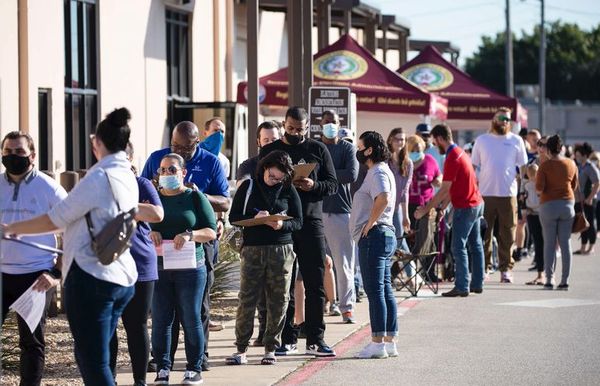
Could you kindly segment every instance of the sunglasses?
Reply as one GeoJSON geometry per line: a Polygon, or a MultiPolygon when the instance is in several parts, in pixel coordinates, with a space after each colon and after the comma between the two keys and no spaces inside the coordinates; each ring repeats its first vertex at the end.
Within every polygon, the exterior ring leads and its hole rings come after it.
{"type": "Polygon", "coordinates": [[[503,122],[510,122],[510,118],[506,116],[498,116],[497,119],[498,121],[503,122]]]}
{"type": "Polygon", "coordinates": [[[167,167],[159,167],[157,170],[157,174],[160,175],[168,174],[173,175],[180,171],[181,169],[174,166],[171,166],[167,167]]]}

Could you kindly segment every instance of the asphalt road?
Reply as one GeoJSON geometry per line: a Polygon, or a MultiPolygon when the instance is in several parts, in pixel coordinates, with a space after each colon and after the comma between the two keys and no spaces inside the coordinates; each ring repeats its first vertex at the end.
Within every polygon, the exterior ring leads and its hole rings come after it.
{"type": "Polygon", "coordinates": [[[423,296],[418,304],[399,319],[399,333],[398,342],[400,357],[376,360],[360,360],[352,358],[370,338],[366,338],[343,355],[330,362],[303,383],[307,385],[499,385],[600,385],[600,253],[590,256],[575,256],[569,291],[549,291],[523,284],[535,276],[527,270],[532,260],[524,260],[515,267],[515,284],[499,284],[499,274],[492,275],[481,295],[448,299],[433,295],[423,296]]]}

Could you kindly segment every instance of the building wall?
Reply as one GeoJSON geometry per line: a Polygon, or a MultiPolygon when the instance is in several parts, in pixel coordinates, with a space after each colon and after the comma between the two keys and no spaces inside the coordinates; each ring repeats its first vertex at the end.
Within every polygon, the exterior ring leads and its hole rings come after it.
{"type": "Polygon", "coordinates": [[[0,137],[11,131],[19,129],[19,91],[18,84],[19,80],[18,75],[18,29],[17,6],[17,0],[8,0],[4,1],[0,1],[0,35],[2,39],[0,46],[0,137]]]}

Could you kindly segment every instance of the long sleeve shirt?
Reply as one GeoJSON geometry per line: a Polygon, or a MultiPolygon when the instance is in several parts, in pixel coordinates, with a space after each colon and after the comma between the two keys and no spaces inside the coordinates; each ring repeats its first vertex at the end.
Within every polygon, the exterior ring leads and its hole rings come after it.
{"type": "Polygon", "coordinates": [[[332,158],[338,182],[338,189],[336,194],[323,198],[323,212],[328,213],[350,213],[352,206],[351,184],[357,180],[358,174],[359,164],[356,158],[356,149],[353,145],[346,141],[341,140],[334,144],[325,144],[332,158]]]}

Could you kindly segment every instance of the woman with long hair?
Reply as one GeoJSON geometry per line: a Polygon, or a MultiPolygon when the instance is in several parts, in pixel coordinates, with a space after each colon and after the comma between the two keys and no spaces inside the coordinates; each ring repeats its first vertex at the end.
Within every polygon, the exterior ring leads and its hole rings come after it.
{"type": "Polygon", "coordinates": [[[563,144],[559,135],[549,137],[546,146],[550,158],[540,165],[536,178],[536,189],[540,196],[540,205],[539,214],[543,232],[544,248],[544,267],[546,278],[545,289],[554,289],[553,281],[556,264],[556,242],[557,238],[561,250],[562,266],[561,281],[556,289],[568,291],[571,266],[571,231],[575,214],[574,207],[575,191],[578,185],[578,178],[577,167],[574,161],[561,155],[563,144]]]}
{"type": "MultiPolygon", "coordinates": [[[[404,237],[404,233],[410,231],[410,222],[408,206],[409,202],[409,191],[413,175],[413,164],[409,157],[406,144],[406,134],[402,128],[398,127],[393,129],[388,136],[386,143],[391,155],[388,164],[395,178],[396,194],[396,200],[394,210],[394,225],[399,247],[404,250],[409,250],[404,237]]],[[[412,278],[414,271],[414,263],[411,262],[405,269],[408,277],[412,278]]],[[[410,278],[407,284],[412,287],[415,283],[410,278]]]]}

